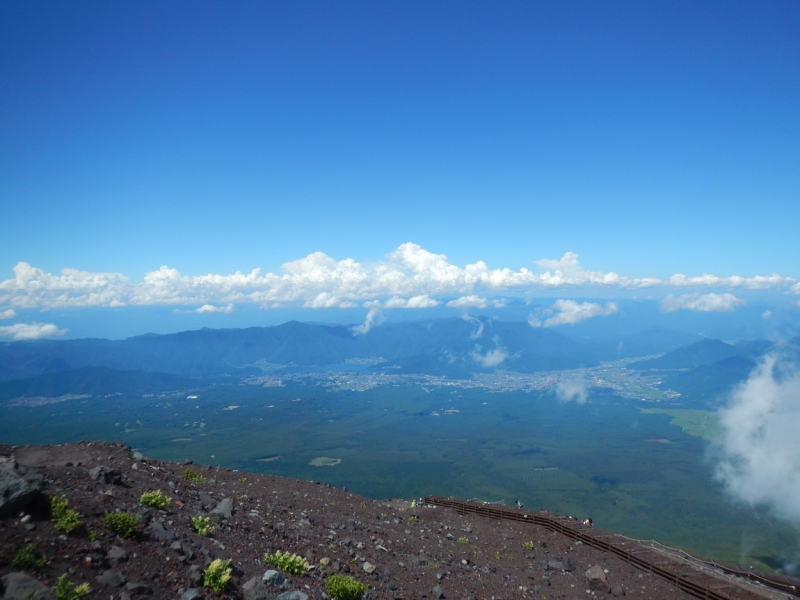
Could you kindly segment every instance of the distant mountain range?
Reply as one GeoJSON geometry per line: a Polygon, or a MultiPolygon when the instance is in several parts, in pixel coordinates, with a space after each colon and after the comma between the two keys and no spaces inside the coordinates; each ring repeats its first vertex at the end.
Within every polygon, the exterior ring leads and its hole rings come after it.
{"type": "Polygon", "coordinates": [[[319,368],[356,362],[359,369],[386,370],[393,373],[440,375],[455,378],[469,378],[475,373],[503,370],[525,373],[596,366],[602,360],[664,353],[659,357],[630,364],[634,369],[674,371],[665,375],[665,385],[699,400],[713,397],[724,387],[746,378],[758,358],[773,346],[766,340],[735,344],[706,339],[685,346],[697,337],[664,329],[653,329],[600,342],[574,339],[549,329],[534,328],[525,322],[507,322],[484,318],[452,319],[377,325],[366,334],[358,335],[349,327],[291,321],[278,326],[237,329],[204,329],[165,335],[149,334],[116,341],[102,339],[48,340],[0,343],[0,400],[21,396],[49,396],[70,393],[104,394],[116,392],[139,393],[192,388],[200,383],[222,377],[242,377],[289,368],[319,368]]]}

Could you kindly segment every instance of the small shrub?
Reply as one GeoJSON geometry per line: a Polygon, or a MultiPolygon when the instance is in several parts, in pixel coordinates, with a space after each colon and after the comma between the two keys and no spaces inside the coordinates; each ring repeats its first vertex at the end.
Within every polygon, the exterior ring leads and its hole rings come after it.
{"type": "Polygon", "coordinates": [[[199,535],[206,537],[210,535],[215,529],[215,528],[211,523],[210,517],[197,516],[190,519],[192,526],[199,535]]]}
{"type": "Polygon", "coordinates": [[[535,546],[533,541],[527,541],[529,542],[524,542],[522,545],[523,549],[527,551],[533,551],[535,546]]]}
{"type": "Polygon", "coordinates": [[[140,496],[140,503],[147,506],[159,509],[162,509],[170,503],[172,498],[166,496],[159,490],[146,492],[140,496]]]}
{"type": "Polygon", "coordinates": [[[56,529],[68,534],[80,528],[83,524],[77,512],[68,508],[68,502],[66,497],[50,496],[48,499],[50,511],[50,517],[56,529]]]}
{"type": "Polygon", "coordinates": [[[105,526],[111,531],[123,538],[131,537],[138,526],[140,522],[140,518],[132,513],[126,512],[120,512],[118,513],[108,513],[104,514],[102,519],[105,526]]]}
{"type": "Polygon", "coordinates": [[[418,516],[414,515],[413,515],[408,518],[409,523],[410,522],[414,522],[414,523],[423,521],[418,516]]]}
{"type": "Polygon", "coordinates": [[[304,575],[308,570],[310,565],[306,559],[298,555],[287,552],[276,551],[274,554],[265,554],[264,559],[265,563],[275,566],[284,572],[296,575],[304,575]]]}
{"type": "Polygon", "coordinates": [[[203,573],[203,582],[204,586],[209,587],[215,591],[221,591],[225,588],[231,577],[232,569],[230,566],[231,559],[226,560],[218,559],[214,559],[209,565],[203,573]]]}
{"type": "Polygon", "coordinates": [[[325,591],[335,600],[359,600],[367,590],[367,585],[351,577],[339,574],[335,574],[328,577],[325,582],[325,591]]]}
{"type": "Polygon", "coordinates": [[[66,573],[58,577],[53,588],[55,594],[59,600],[76,600],[86,595],[89,590],[89,584],[87,583],[76,585],[69,581],[66,573]]]}
{"type": "Polygon", "coordinates": [[[494,553],[494,557],[499,560],[500,558],[501,560],[501,555],[499,551],[497,551],[494,553]]]}
{"type": "Polygon", "coordinates": [[[246,477],[242,477],[238,479],[239,483],[246,483],[247,479],[246,477]]]}
{"type": "Polygon", "coordinates": [[[201,484],[206,482],[206,478],[198,473],[191,469],[186,469],[182,474],[183,479],[196,483],[201,484]]]}
{"type": "Polygon", "coordinates": [[[465,537],[461,536],[463,537],[459,537],[456,541],[460,544],[469,544],[469,539],[465,537]]]}
{"type": "Polygon", "coordinates": [[[388,514],[386,513],[380,513],[377,517],[381,520],[385,520],[388,518],[388,514]]]}
{"type": "Polygon", "coordinates": [[[34,544],[30,544],[22,548],[11,551],[11,564],[16,567],[26,569],[39,570],[46,565],[47,559],[42,556],[34,544]]]}

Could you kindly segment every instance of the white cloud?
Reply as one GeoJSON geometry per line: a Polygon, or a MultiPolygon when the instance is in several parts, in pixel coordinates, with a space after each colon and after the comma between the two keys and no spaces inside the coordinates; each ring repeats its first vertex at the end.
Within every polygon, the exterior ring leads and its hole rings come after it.
{"type": "Polygon", "coordinates": [[[8,310],[0,311],[0,320],[5,319],[13,318],[17,316],[17,314],[15,310],[11,309],[6,309],[8,310]]]}
{"type": "Polygon", "coordinates": [[[729,293],[716,294],[715,292],[702,295],[698,294],[684,294],[677,297],[670,295],[663,299],[661,303],[661,310],[665,312],[672,312],[683,309],[700,312],[731,312],[737,307],[746,303],[744,299],[739,298],[729,293]]]}
{"type": "Polygon", "coordinates": [[[718,413],[724,434],[716,450],[718,462],[715,475],[733,496],[753,506],[767,505],[779,516],[800,525],[800,438],[797,434],[800,429],[800,373],[793,367],[780,366],[776,355],[768,355],[747,380],[734,391],[727,407],[718,413]]]}
{"type": "Polygon", "coordinates": [[[232,313],[235,309],[233,304],[229,304],[225,306],[217,306],[210,304],[206,304],[196,309],[192,312],[201,313],[232,313]]]}
{"type": "Polygon", "coordinates": [[[368,333],[377,320],[381,319],[382,314],[379,306],[371,306],[365,318],[365,322],[360,325],[352,327],[352,331],[356,334],[364,335],[364,334],[368,333]]]}
{"type": "Polygon", "coordinates": [[[493,350],[487,351],[483,356],[480,352],[481,346],[477,344],[472,354],[472,357],[475,362],[486,368],[491,368],[499,365],[509,356],[508,352],[503,348],[499,347],[493,350]]]}
{"type": "Polygon", "coordinates": [[[764,320],[771,318],[772,314],[773,313],[769,310],[765,310],[762,314],[762,319],[766,319],[764,320]]]}
{"type": "Polygon", "coordinates": [[[445,255],[432,253],[413,243],[404,243],[375,264],[366,265],[349,258],[337,261],[321,252],[315,252],[301,259],[285,263],[280,273],[264,272],[257,268],[248,273],[216,274],[189,276],[165,265],[148,273],[136,284],[120,273],[92,273],[69,268],[53,275],[22,261],[14,267],[14,277],[0,282],[0,305],[12,308],[49,309],[68,307],[147,305],[191,306],[253,303],[266,308],[291,305],[315,307],[348,306],[370,300],[385,300],[399,305],[407,298],[405,307],[427,308],[438,304],[437,295],[459,296],[450,305],[458,308],[487,306],[484,295],[508,290],[523,294],[539,290],[587,287],[637,288],[658,286],[679,288],[706,287],[786,288],[800,294],[800,284],[794,279],[776,275],[749,277],[721,277],[705,274],[697,278],[678,274],[668,279],[650,278],[630,278],[613,272],[591,271],[582,268],[577,254],[568,251],[561,259],[542,259],[536,263],[544,272],[536,273],[526,268],[515,270],[508,268],[490,269],[483,260],[462,267],[450,263],[445,255]]]}
{"type": "Polygon", "coordinates": [[[537,316],[530,316],[528,322],[532,327],[549,327],[566,324],[575,324],[586,319],[599,316],[607,316],[618,312],[618,307],[616,303],[611,302],[606,304],[604,307],[598,304],[586,302],[580,303],[573,300],[560,299],[555,301],[554,305],[539,312],[543,314],[548,314],[557,313],[553,316],[548,318],[543,321],[537,316]]]}
{"type": "Polygon", "coordinates": [[[388,309],[397,308],[422,309],[438,306],[440,302],[431,298],[427,294],[423,294],[404,299],[396,296],[388,299],[383,306],[388,309]]]}
{"type": "Polygon", "coordinates": [[[9,326],[0,327],[0,337],[7,337],[17,341],[28,340],[33,340],[55,336],[60,336],[66,333],[67,329],[59,329],[55,324],[45,323],[34,322],[30,323],[19,323],[9,326]]]}
{"type": "Polygon", "coordinates": [[[463,308],[486,308],[488,305],[488,300],[479,296],[473,294],[473,295],[464,296],[446,303],[446,307],[463,308]]]}
{"type": "Polygon", "coordinates": [[[321,292],[312,300],[306,301],[303,306],[309,308],[321,309],[322,308],[349,308],[357,306],[352,302],[343,300],[326,292],[321,292]]]}
{"type": "Polygon", "coordinates": [[[588,399],[588,392],[586,380],[581,377],[568,377],[570,378],[561,379],[555,387],[555,392],[559,401],[564,403],[574,401],[578,404],[585,404],[588,399]]]}

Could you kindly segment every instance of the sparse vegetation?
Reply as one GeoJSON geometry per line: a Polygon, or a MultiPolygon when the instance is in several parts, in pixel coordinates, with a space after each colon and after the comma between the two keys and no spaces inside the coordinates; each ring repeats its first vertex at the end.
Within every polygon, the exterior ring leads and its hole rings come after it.
{"type": "Polygon", "coordinates": [[[469,539],[465,537],[461,536],[463,537],[459,537],[456,541],[460,544],[469,544],[469,539]]]}
{"type": "Polygon", "coordinates": [[[141,495],[140,499],[140,503],[147,506],[159,509],[162,509],[170,503],[172,499],[164,495],[160,490],[155,490],[157,491],[146,492],[141,495]]]}
{"type": "Polygon", "coordinates": [[[192,482],[199,484],[202,484],[206,482],[206,478],[192,469],[185,469],[182,474],[183,479],[192,482]]]}
{"type": "Polygon", "coordinates": [[[30,544],[25,547],[13,550],[10,553],[12,566],[25,569],[38,570],[42,568],[47,563],[47,559],[42,556],[34,544],[30,544]]]}
{"type": "Polygon", "coordinates": [[[388,518],[388,514],[386,513],[380,513],[378,517],[381,520],[385,520],[388,518]]]}
{"type": "Polygon", "coordinates": [[[367,589],[367,585],[351,577],[339,574],[333,574],[326,579],[325,584],[325,591],[335,600],[357,600],[363,596],[367,589]]]}
{"type": "Polygon", "coordinates": [[[53,591],[59,600],[76,600],[86,595],[89,590],[89,584],[85,583],[78,585],[72,583],[68,578],[67,574],[65,573],[56,579],[53,591]]]}
{"type": "Polygon", "coordinates": [[[209,565],[203,573],[203,582],[204,586],[209,587],[213,590],[218,592],[224,590],[231,577],[232,569],[230,566],[231,559],[224,560],[220,559],[214,559],[209,565]]]}
{"type": "Polygon", "coordinates": [[[68,508],[68,502],[65,496],[50,496],[48,499],[50,511],[50,519],[55,525],[56,529],[68,534],[73,532],[83,526],[83,521],[81,521],[77,512],[68,508]]]}
{"type": "Polygon", "coordinates": [[[131,537],[138,526],[141,518],[129,512],[125,511],[126,512],[110,513],[104,514],[102,520],[107,529],[121,537],[126,538],[131,537]]]}
{"type": "Polygon", "coordinates": [[[264,559],[264,563],[274,566],[287,573],[298,575],[304,575],[309,569],[310,565],[306,559],[298,555],[287,552],[276,551],[274,554],[265,554],[264,559]]]}
{"type": "Polygon", "coordinates": [[[216,528],[212,525],[210,517],[196,516],[198,517],[192,517],[190,521],[195,531],[200,535],[204,537],[208,537],[216,528]]]}
{"type": "Polygon", "coordinates": [[[533,551],[535,547],[535,545],[533,541],[527,541],[522,544],[523,549],[527,551],[533,551]]]}
{"type": "Polygon", "coordinates": [[[238,479],[239,483],[246,483],[247,479],[246,477],[242,477],[238,479]]]}

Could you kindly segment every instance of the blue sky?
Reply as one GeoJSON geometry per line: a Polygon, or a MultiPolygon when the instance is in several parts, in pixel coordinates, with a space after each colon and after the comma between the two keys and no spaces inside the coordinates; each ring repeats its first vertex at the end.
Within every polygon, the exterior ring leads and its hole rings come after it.
{"type": "MultiPolygon", "coordinates": [[[[182,2],[8,2],[0,4],[0,198],[2,217],[0,251],[0,335],[11,339],[35,321],[31,338],[65,331],[54,311],[70,310],[70,335],[80,335],[80,315],[126,307],[158,307],[219,317],[247,310],[304,309],[314,321],[324,309],[390,310],[391,306],[443,307],[462,298],[475,309],[496,297],[607,298],[645,294],[666,310],[737,311],[759,293],[786,307],[800,297],[797,231],[800,214],[800,4],[796,2],[182,2]]],[[[120,311],[130,321],[145,313],[120,311]]]]}

